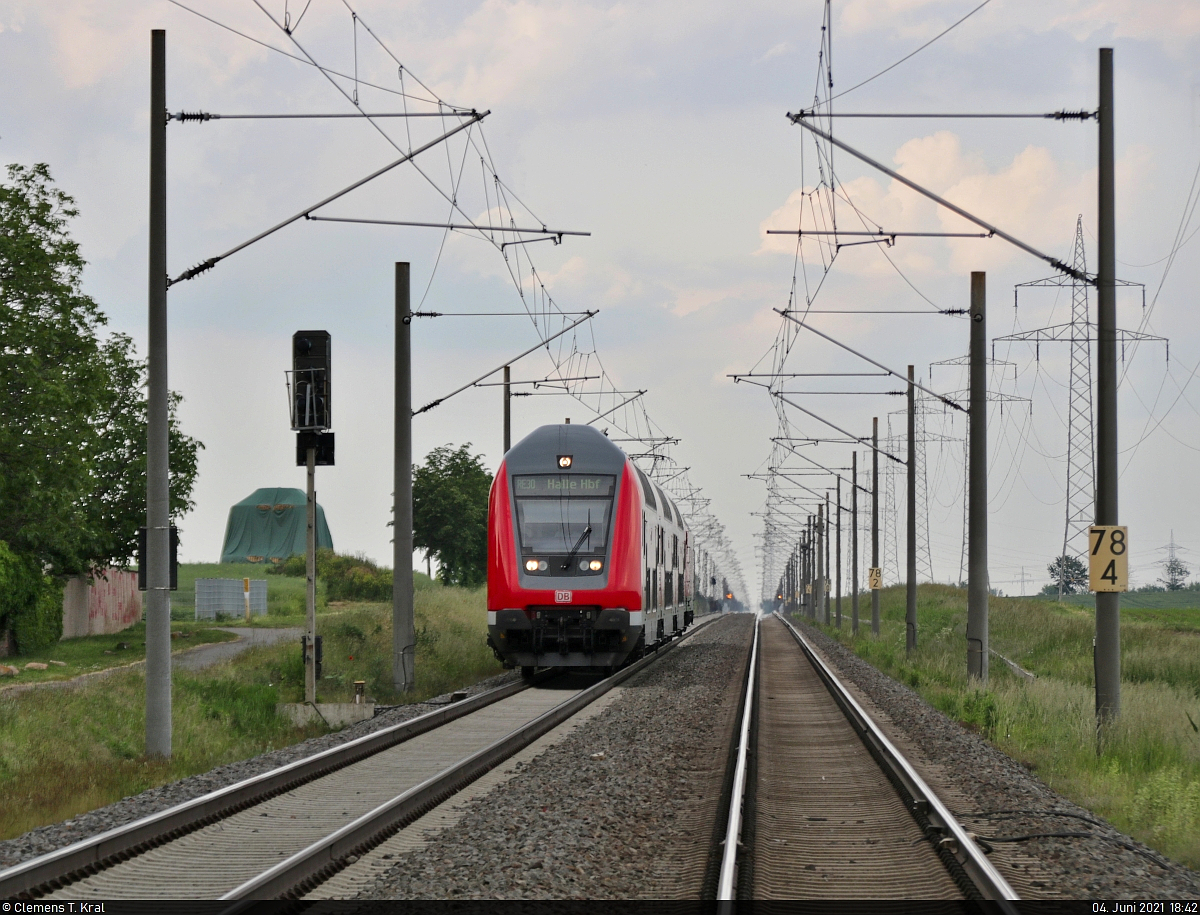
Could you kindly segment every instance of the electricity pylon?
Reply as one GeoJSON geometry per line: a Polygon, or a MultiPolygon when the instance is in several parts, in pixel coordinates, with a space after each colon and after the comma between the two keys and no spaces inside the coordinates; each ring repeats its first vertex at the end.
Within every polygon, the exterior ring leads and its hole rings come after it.
{"type": "MultiPolygon", "coordinates": [[[[963,439],[963,509],[962,534],[958,583],[964,582],[968,556],[969,518],[969,464],[970,418],[968,414],[963,439]]],[[[1006,394],[1000,390],[1009,366],[1013,369],[1014,386],[1016,382],[1016,363],[991,358],[984,361],[992,369],[991,378],[987,386],[986,398],[989,403],[999,403],[1002,416],[1005,404],[1013,402],[1031,403],[1031,399],[1012,394],[1006,394]]],[[[930,364],[930,378],[933,366],[969,366],[969,355],[939,361],[930,364]]],[[[948,392],[945,396],[960,403],[969,401],[970,395],[969,389],[948,392]]]]}
{"type": "MultiPolygon", "coordinates": [[[[925,415],[945,412],[945,407],[918,389],[915,399],[914,412],[916,471],[916,516],[917,526],[916,551],[918,581],[934,581],[931,553],[929,511],[927,459],[928,441],[935,440],[957,442],[957,438],[929,432],[926,427],[925,415]]],[[[897,575],[900,569],[899,522],[898,509],[903,500],[897,493],[896,478],[900,472],[893,465],[884,468],[886,493],[882,507],[887,514],[884,526],[883,556],[895,558],[897,575]]],[[[906,447],[906,435],[901,433],[892,434],[890,423],[890,415],[905,416],[907,410],[891,411],[888,421],[888,450],[894,453],[906,447]]]]}
{"type": "MultiPolygon", "coordinates": [[[[882,462],[883,484],[881,515],[882,540],[880,558],[880,567],[886,570],[890,564],[893,575],[892,582],[899,581],[899,538],[897,530],[898,510],[895,479],[896,475],[895,465],[890,461],[882,462]]],[[[887,420],[886,452],[896,454],[899,450],[899,438],[892,433],[890,415],[887,420]]],[[[890,579],[885,571],[883,578],[885,582],[890,579]]]]}
{"type": "MultiPolygon", "coordinates": [[[[996,338],[994,342],[1009,341],[1033,342],[1040,350],[1040,343],[1067,341],[1071,343],[1065,525],[1062,555],[1072,555],[1085,562],[1088,545],[1087,532],[1095,518],[1095,468],[1091,360],[1090,345],[1096,338],[1096,323],[1088,320],[1088,285],[1075,278],[1062,275],[1019,284],[1014,288],[1014,308],[1018,289],[1039,286],[1070,287],[1072,292],[1072,314],[1070,324],[1047,327],[996,338]]],[[[1086,274],[1086,260],[1081,215],[1077,220],[1072,267],[1080,274],[1086,274]]],[[[1131,341],[1159,341],[1166,342],[1166,338],[1118,328],[1117,335],[1124,355],[1124,345],[1131,341]]],[[[1059,600],[1064,590],[1065,563],[1060,563],[1059,600]]],[[[1117,280],[1117,286],[1132,286],[1140,284],[1117,280]]]]}

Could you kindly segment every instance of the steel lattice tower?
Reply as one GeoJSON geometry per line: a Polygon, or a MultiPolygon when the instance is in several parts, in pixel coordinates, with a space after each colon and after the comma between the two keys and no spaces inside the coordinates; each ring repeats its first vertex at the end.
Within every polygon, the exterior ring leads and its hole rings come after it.
{"type": "Polygon", "coordinates": [[[918,393],[914,419],[916,445],[915,452],[917,460],[916,477],[916,501],[917,537],[916,552],[918,580],[934,581],[931,556],[929,514],[927,458],[927,441],[925,425],[925,414],[928,408],[928,397],[921,392],[918,393]]]}
{"type": "MultiPolygon", "coordinates": [[[[1095,464],[1090,344],[1097,339],[1097,324],[1088,320],[1088,285],[1075,278],[1060,274],[1046,279],[1017,284],[1014,290],[1014,307],[1019,289],[1033,287],[1070,287],[1072,292],[1072,314],[1070,323],[997,337],[993,342],[1021,341],[1032,343],[1038,348],[1042,342],[1069,342],[1071,346],[1068,423],[1066,510],[1062,555],[1070,555],[1084,561],[1087,551],[1087,531],[1095,518],[1095,464]]],[[[1116,334],[1123,358],[1126,344],[1152,341],[1167,343],[1166,338],[1141,332],[1116,328],[1116,334]]],[[[1085,272],[1086,262],[1081,215],[1076,225],[1073,265],[1080,273],[1085,272]]],[[[1145,304],[1143,284],[1116,279],[1116,286],[1143,286],[1143,311],[1145,304]]],[[[1059,581],[1059,599],[1064,591],[1065,563],[1059,581]]]]}
{"type": "MultiPolygon", "coordinates": [[[[885,570],[890,566],[894,582],[899,582],[899,538],[897,530],[898,504],[895,479],[896,473],[893,463],[889,461],[882,461],[883,489],[881,511],[881,538],[880,565],[885,570]]],[[[892,454],[896,453],[899,439],[892,434],[890,416],[887,420],[887,435],[885,441],[885,449],[892,454]]],[[[888,576],[885,572],[883,580],[888,581],[888,576]]]]}
{"type": "MultiPolygon", "coordinates": [[[[970,418],[968,414],[962,439],[963,447],[963,490],[962,535],[958,581],[964,587],[968,553],[969,519],[969,462],[970,418]]],[[[1002,393],[1000,389],[1004,383],[1005,369],[1011,366],[1014,370],[1013,381],[1016,382],[1015,363],[989,358],[984,361],[990,370],[986,398],[989,403],[999,403],[1001,416],[1005,402],[1031,402],[1028,398],[1002,393]]],[[[969,366],[969,355],[931,363],[930,379],[932,380],[932,366],[969,366]]],[[[961,403],[969,402],[971,389],[966,388],[948,393],[944,396],[961,403]]],[[[944,440],[955,441],[955,436],[950,436],[944,440]]]]}
{"type": "MultiPolygon", "coordinates": [[[[1087,532],[1095,517],[1095,467],[1090,347],[1091,330],[1088,314],[1088,285],[1075,279],[1072,283],[1072,312],[1070,338],[1070,389],[1067,461],[1066,512],[1062,555],[1073,555],[1083,560],[1089,547],[1087,532]]],[[[1079,273],[1086,273],[1086,262],[1081,215],[1077,220],[1073,266],[1079,273]]],[[[1060,600],[1063,585],[1060,577],[1060,600]]]]}

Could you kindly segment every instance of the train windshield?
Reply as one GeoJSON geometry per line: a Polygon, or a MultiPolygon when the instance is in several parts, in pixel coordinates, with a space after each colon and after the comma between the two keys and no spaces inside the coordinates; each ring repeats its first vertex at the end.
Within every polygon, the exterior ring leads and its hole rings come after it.
{"type": "Polygon", "coordinates": [[[524,554],[534,553],[555,554],[572,553],[585,555],[603,553],[607,546],[615,482],[615,476],[574,474],[516,475],[514,485],[520,545],[524,554]]]}

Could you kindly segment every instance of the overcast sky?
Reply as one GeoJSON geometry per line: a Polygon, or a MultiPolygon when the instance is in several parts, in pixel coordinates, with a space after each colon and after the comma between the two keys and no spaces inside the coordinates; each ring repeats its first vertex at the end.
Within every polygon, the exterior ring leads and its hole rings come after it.
{"type": "MultiPolygon", "coordinates": [[[[562,311],[600,310],[578,345],[595,350],[613,386],[646,393],[644,408],[663,433],[681,439],[671,452],[731,534],[753,599],[760,593],[763,483],[743,476],[765,468],[778,422],[765,391],[729,380],[770,353],[795,281],[800,307],[822,279],[818,246],[806,240],[807,287],[794,240],[765,234],[767,228],[796,228],[804,195],[820,181],[813,145],[784,115],[814,102],[823,2],[655,3],[352,0],[360,25],[341,0],[305,0],[260,0],[271,16],[292,22],[294,43],[250,0],[187,0],[192,9],[268,44],[358,78],[363,110],[401,111],[399,68],[363,26],[368,26],[406,68],[404,91],[491,113],[481,127],[438,148],[401,167],[323,210],[324,215],[444,223],[452,212],[442,192],[458,185],[460,209],[479,223],[492,216],[490,167],[539,224],[593,234],[524,246],[541,282],[562,311]]],[[[1120,325],[1171,338],[1169,364],[1160,343],[1128,349],[1120,398],[1121,520],[1130,527],[1135,582],[1153,581],[1171,534],[1200,562],[1199,387],[1187,386],[1200,360],[1196,226],[1186,207],[1200,157],[1200,5],[1186,0],[995,0],[911,59],[835,102],[841,111],[1038,112],[1096,107],[1098,47],[1115,47],[1119,277],[1147,286],[1120,294],[1120,325]],[[1170,259],[1182,223],[1188,240],[1170,259]]],[[[337,548],[390,562],[393,262],[412,262],[413,301],[432,311],[522,311],[511,267],[527,262],[460,232],[300,221],[170,291],[170,373],[187,431],[204,441],[194,512],[183,520],[183,559],[216,561],[230,505],[262,486],[301,486],[283,386],[292,331],[320,326],[333,334],[337,467],[318,471],[318,489],[337,548]]],[[[0,161],[47,164],[82,210],[74,229],[89,263],[84,282],[117,329],[145,341],[149,30],[167,29],[169,108],[223,113],[354,112],[329,77],[162,0],[0,0],[0,161]]],[[[839,138],[1043,251],[1069,259],[1077,214],[1083,216],[1090,270],[1095,268],[1096,134],[1094,122],[842,119],[839,138]]],[[[366,122],[228,120],[169,126],[169,264],[172,275],[227,249],[398,157],[392,145],[366,122]]],[[[1006,593],[1037,590],[1063,541],[1068,363],[1066,344],[997,345],[996,355],[1014,363],[1001,390],[1015,397],[991,421],[991,576],[1006,593]]],[[[1013,284],[1049,275],[1047,266],[999,239],[905,239],[842,249],[811,303],[813,310],[965,308],[971,270],[988,271],[990,336],[1069,321],[1069,293],[1031,289],[1013,310],[1013,284]]],[[[832,18],[834,92],[849,89],[913,51],[976,7],[977,0],[834,0],[832,18]]],[[[539,340],[525,317],[419,319],[412,327],[416,405],[439,397],[539,340]]],[[[930,315],[812,315],[814,325],[886,364],[930,377],[930,364],[965,354],[969,330],[963,318],[930,315]]],[[[934,577],[957,581],[962,540],[962,421],[928,417],[929,510],[934,577]]],[[[969,231],[972,227],[842,153],[834,158],[842,226],[856,207],[875,224],[897,231],[969,231]]],[[[439,445],[469,442],[493,470],[502,456],[500,392],[481,387],[414,419],[417,458],[439,445]]],[[[806,395],[796,401],[860,435],[904,402],[898,397],[806,395]]],[[[566,396],[537,396],[514,401],[514,438],[544,423],[595,416],[566,396]]],[[[790,351],[787,371],[863,371],[854,357],[805,332],[790,351]]],[[[433,138],[450,123],[431,118],[381,123],[401,149],[433,138]]],[[[543,352],[517,364],[515,379],[542,378],[554,365],[543,352]]],[[[956,368],[934,368],[932,385],[948,392],[966,385],[956,368]]],[[[829,465],[848,464],[848,447],[827,443],[810,452],[829,465]]],[[[788,413],[801,436],[834,434],[797,411],[788,413]]],[[[837,379],[798,379],[793,390],[846,390],[837,379]]],[[[865,379],[859,390],[893,390],[887,379],[865,379]]],[[[333,78],[351,96],[354,80],[333,78]]]]}

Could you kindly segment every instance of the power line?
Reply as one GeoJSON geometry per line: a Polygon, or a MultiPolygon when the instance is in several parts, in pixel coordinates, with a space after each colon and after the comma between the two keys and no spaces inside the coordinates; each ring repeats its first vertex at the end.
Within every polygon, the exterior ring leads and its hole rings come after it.
{"type": "Polygon", "coordinates": [[[989,4],[992,0],[985,0],[950,26],[902,58],[865,80],[831,97],[830,102],[860,88],[894,69],[934,43],[971,17],[989,4]]]}
{"type": "MultiPolygon", "coordinates": [[[[543,228],[529,232],[539,235],[547,226],[498,175],[475,111],[447,103],[404,66],[399,59],[348,3],[342,0],[354,23],[356,48],[354,73],[348,74],[323,66],[299,41],[289,17],[281,24],[259,1],[254,4],[286,37],[300,53],[291,53],[215,20],[175,0],[174,5],[243,39],[316,69],[355,109],[347,118],[365,117],[386,142],[396,150],[449,206],[450,218],[433,226],[455,225],[455,229],[446,228],[430,280],[431,286],[449,231],[469,231],[492,244],[500,252],[523,305],[541,340],[534,348],[545,346],[554,367],[549,378],[565,379],[566,392],[588,410],[633,436],[659,438],[642,458],[651,463],[650,472],[687,503],[690,526],[697,532],[697,547],[719,565],[721,575],[743,597],[747,596],[737,557],[720,524],[708,513],[708,500],[696,497],[698,490],[686,477],[687,468],[679,468],[667,452],[673,437],[663,435],[637,397],[621,402],[624,386],[612,383],[596,350],[594,335],[587,339],[578,331],[546,337],[553,323],[570,319],[548,292],[522,241],[559,240],[559,233],[552,230],[541,239],[512,240],[517,226],[528,224],[518,212],[518,206],[543,228]],[[464,134],[463,166],[471,149],[479,153],[486,213],[501,216],[482,224],[464,209],[460,189],[464,168],[454,166],[448,144],[449,188],[412,158],[427,147],[413,148],[411,125],[435,117],[469,122],[464,134]],[[357,30],[360,24],[397,67],[400,91],[358,78],[357,30]],[[359,90],[369,88],[399,97],[405,105],[402,113],[379,112],[404,124],[409,136],[407,150],[391,137],[378,118],[359,101],[359,90]],[[406,78],[415,82],[428,96],[405,91],[406,78]],[[411,110],[408,103],[436,106],[436,111],[411,110]]],[[[282,224],[219,257],[202,262],[178,279],[187,279],[214,266],[219,260],[281,228],[282,224]]]]}

